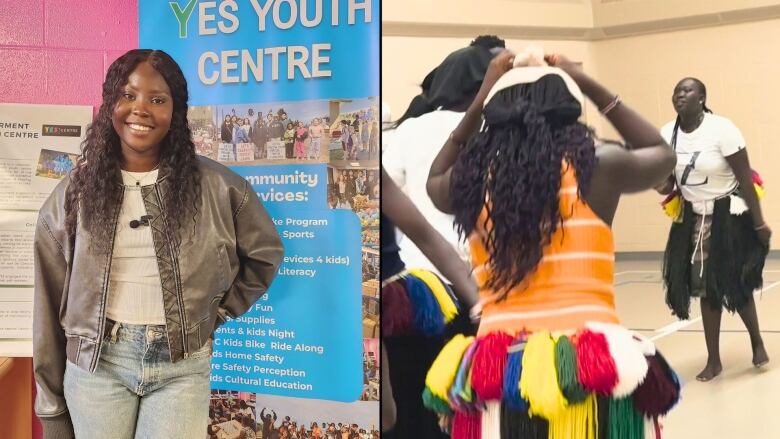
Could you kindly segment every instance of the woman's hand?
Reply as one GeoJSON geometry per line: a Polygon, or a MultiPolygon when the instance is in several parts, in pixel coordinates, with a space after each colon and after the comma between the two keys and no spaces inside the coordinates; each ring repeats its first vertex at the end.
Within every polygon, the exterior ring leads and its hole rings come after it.
{"type": "Polygon", "coordinates": [[[772,234],[771,228],[765,223],[761,226],[755,229],[758,236],[760,242],[766,246],[769,247],[772,234]]]}
{"type": "Polygon", "coordinates": [[[547,62],[549,66],[559,68],[570,74],[574,71],[580,71],[579,66],[573,62],[563,55],[559,54],[549,54],[544,56],[545,61],[547,62]]]}
{"type": "Polygon", "coordinates": [[[482,83],[477,99],[474,100],[483,102],[492,88],[501,76],[513,68],[515,54],[509,50],[503,50],[491,60],[482,83]]]}

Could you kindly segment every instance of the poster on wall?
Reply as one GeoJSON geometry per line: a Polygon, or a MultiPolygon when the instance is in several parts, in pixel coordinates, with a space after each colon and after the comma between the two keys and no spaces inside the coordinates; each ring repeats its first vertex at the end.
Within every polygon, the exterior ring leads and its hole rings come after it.
{"type": "Polygon", "coordinates": [[[18,104],[0,104],[0,339],[16,338],[27,339],[32,338],[33,264],[33,242],[38,209],[55,187],[74,166],[81,142],[92,117],[92,107],[18,104]]]}
{"type": "Polygon", "coordinates": [[[248,313],[223,325],[215,334],[210,415],[210,430],[229,438],[248,427],[260,438],[336,434],[365,438],[379,437],[378,292],[379,40],[379,0],[335,0],[169,1],[139,0],[140,47],[164,50],[178,61],[187,79],[190,95],[189,120],[197,153],[229,167],[250,182],[272,217],[285,245],[285,256],[273,285],[248,313]]]}

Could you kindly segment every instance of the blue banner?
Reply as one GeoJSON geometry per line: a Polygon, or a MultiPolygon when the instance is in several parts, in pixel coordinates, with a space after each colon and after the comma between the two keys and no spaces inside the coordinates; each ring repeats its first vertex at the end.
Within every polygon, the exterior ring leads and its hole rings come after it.
{"type": "Polygon", "coordinates": [[[192,106],[222,103],[245,103],[377,96],[379,88],[379,25],[380,3],[375,0],[229,0],[219,1],[185,0],[172,1],[140,0],[140,47],[165,50],[179,62],[188,81],[192,106]]]}
{"type": "Polygon", "coordinates": [[[359,398],[362,390],[362,344],[355,343],[355,335],[361,332],[360,314],[361,294],[358,282],[344,282],[345,279],[359,279],[361,270],[360,225],[353,212],[342,210],[317,210],[319,211],[287,212],[281,218],[278,211],[271,213],[285,247],[285,257],[271,291],[255,304],[251,312],[221,327],[215,340],[215,352],[212,363],[212,384],[218,388],[271,394],[352,402],[359,398]]]}
{"type": "Polygon", "coordinates": [[[167,51],[179,64],[188,82],[190,100],[188,117],[196,152],[224,164],[249,182],[273,219],[285,245],[285,258],[269,291],[246,314],[223,325],[215,334],[211,381],[210,429],[236,435],[249,417],[258,437],[295,429],[301,436],[330,431],[339,423],[364,434],[378,435],[379,365],[379,227],[379,21],[379,0],[139,0],[140,47],[167,51]]]}

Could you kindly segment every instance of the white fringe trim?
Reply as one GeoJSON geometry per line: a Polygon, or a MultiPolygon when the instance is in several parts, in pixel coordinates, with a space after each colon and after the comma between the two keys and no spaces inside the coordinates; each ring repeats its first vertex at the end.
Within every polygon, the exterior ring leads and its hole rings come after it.
{"type": "Polygon", "coordinates": [[[642,344],[634,338],[633,333],[620,325],[597,322],[588,322],[585,327],[595,332],[601,333],[606,337],[610,353],[614,360],[617,369],[618,381],[612,393],[616,399],[630,395],[644,380],[648,371],[648,364],[643,352],[644,348],[642,344]]]}
{"type": "Polygon", "coordinates": [[[731,195],[730,210],[731,215],[740,215],[748,211],[748,207],[744,199],[736,195],[731,195]]]}

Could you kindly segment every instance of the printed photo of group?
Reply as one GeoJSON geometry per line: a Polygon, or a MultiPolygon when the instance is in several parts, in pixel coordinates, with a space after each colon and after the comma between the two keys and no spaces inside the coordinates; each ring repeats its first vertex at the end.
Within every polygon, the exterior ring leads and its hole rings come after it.
{"type": "Polygon", "coordinates": [[[376,123],[374,160],[378,160],[379,135],[376,98],[351,100],[343,99],[190,107],[188,116],[197,153],[226,164],[266,164],[325,163],[333,159],[342,160],[350,157],[370,159],[371,131],[376,123]]]}
{"type": "Polygon", "coordinates": [[[363,247],[362,252],[362,313],[363,337],[368,338],[375,338],[379,336],[380,307],[379,302],[380,283],[379,281],[380,253],[378,249],[366,247],[363,247]]]}
{"type": "Polygon", "coordinates": [[[56,179],[61,179],[70,172],[75,165],[77,158],[77,154],[63,152],[46,149],[41,149],[38,161],[35,176],[56,179]]]}
{"type": "Polygon", "coordinates": [[[364,339],[363,344],[364,348],[363,361],[363,392],[360,399],[362,401],[379,401],[380,380],[379,340],[378,338],[373,338],[369,339],[364,339]]]}
{"type": "Polygon", "coordinates": [[[338,123],[332,125],[330,149],[330,163],[343,166],[356,163],[362,166],[372,166],[377,167],[380,153],[380,134],[381,130],[378,118],[380,116],[376,100],[372,99],[371,105],[367,108],[351,111],[343,111],[354,106],[346,107],[340,112],[338,123]]]}
{"type": "Polygon", "coordinates": [[[289,398],[276,396],[259,395],[258,405],[259,413],[255,438],[260,439],[378,439],[380,435],[378,428],[378,402],[342,403],[322,400],[289,398]]]}
{"type": "Polygon", "coordinates": [[[209,409],[209,421],[207,429],[207,439],[257,439],[256,394],[252,393],[220,390],[213,390],[211,395],[209,409]]]}

